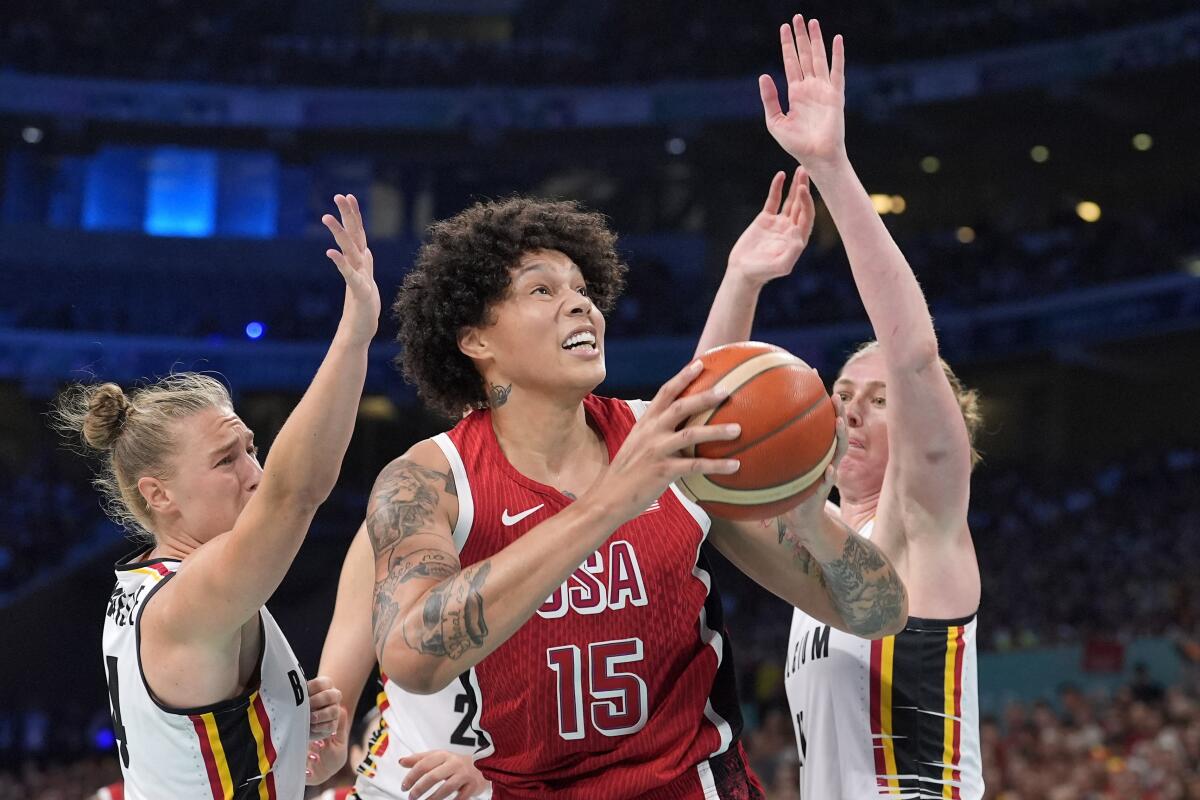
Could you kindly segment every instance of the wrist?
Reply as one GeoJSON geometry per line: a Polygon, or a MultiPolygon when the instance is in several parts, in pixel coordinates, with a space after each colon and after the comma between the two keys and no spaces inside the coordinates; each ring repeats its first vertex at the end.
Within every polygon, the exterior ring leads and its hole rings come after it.
{"type": "Polygon", "coordinates": [[[769,282],[770,278],[756,275],[749,266],[731,259],[727,264],[726,272],[722,280],[722,287],[728,292],[732,292],[740,299],[755,300],[765,285],[769,282]]]}
{"type": "Polygon", "coordinates": [[[804,167],[814,182],[820,189],[822,182],[827,183],[854,174],[852,165],[844,146],[835,153],[825,158],[809,158],[802,162],[804,167]]]}

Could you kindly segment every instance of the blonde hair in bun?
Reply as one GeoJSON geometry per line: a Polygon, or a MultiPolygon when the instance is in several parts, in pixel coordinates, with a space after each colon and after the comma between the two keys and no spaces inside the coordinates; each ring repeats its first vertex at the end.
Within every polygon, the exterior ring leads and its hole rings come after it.
{"type": "Polygon", "coordinates": [[[228,391],[222,383],[207,375],[186,372],[170,375],[135,389],[128,395],[115,383],[75,384],[67,388],[56,400],[52,414],[53,425],[72,445],[81,443],[94,453],[98,451],[100,464],[93,482],[101,497],[106,514],[133,535],[152,539],[153,517],[136,484],[144,476],[169,478],[171,458],[178,446],[173,422],[209,408],[232,411],[232,402],[228,391]]]}

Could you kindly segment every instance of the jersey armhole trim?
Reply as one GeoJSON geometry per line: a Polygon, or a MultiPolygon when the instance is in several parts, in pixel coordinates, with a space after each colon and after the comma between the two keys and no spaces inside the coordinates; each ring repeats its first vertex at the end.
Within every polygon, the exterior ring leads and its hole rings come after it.
{"type": "Polygon", "coordinates": [[[439,448],[448,461],[455,484],[459,507],[458,517],[452,532],[452,538],[457,552],[461,553],[471,532],[474,513],[473,498],[464,463],[454,443],[446,433],[435,435],[432,440],[439,448]]]}
{"type": "Polygon", "coordinates": [[[135,644],[139,674],[148,697],[160,711],[171,715],[186,716],[208,713],[218,713],[239,708],[248,704],[252,695],[261,688],[262,676],[262,669],[268,644],[265,625],[261,607],[257,614],[262,645],[259,655],[254,678],[247,690],[233,698],[202,706],[189,708],[176,708],[162,703],[149,685],[143,668],[141,642],[141,616],[156,592],[178,573],[172,572],[154,585],[146,596],[138,610],[135,622],[135,644]]]}

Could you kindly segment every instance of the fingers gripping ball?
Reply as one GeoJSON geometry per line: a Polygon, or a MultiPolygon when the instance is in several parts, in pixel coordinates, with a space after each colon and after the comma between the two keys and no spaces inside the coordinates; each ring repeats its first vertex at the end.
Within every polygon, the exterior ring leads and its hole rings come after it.
{"type": "Polygon", "coordinates": [[[680,488],[709,513],[732,520],[753,520],[777,516],[799,505],[819,487],[821,480],[836,451],[836,411],[816,371],[799,358],[776,346],[755,342],[742,342],[715,348],[699,356],[705,368],[680,396],[694,395],[720,384],[729,390],[729,397],[714,409],[691,417],[684,425],[740,423],[741,435],[732,441],[704,442],[692,448],[695,456],[706,458],[738,458],[742,464],[738,472],[728,475],[686,475],[679,482],[680,488]]]}

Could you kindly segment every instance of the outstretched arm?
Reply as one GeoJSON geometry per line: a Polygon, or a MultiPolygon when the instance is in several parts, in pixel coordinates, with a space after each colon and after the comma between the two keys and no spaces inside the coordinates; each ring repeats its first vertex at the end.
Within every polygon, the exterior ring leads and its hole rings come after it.
{"type": "Polygon", "coordinates": [[[769,281],[789,274],[809,241],[815,216],[808,177],[802,166],[796,169],[786,200],[782,195],[787,173],[779,172],[773,178],[764,207],[738,239],[730,253],[726,271],[715,297],[695,353],[700,354],[714,347],[749,339],[761,288],[769,281]]]}
{"type": "Polygon", "coordinates": [[[303,541],[317,508],[334,488],[353,431],[367,368],[368,348],[377,328],[380,300],[359,206],[352,195],[335,197],[341,216],[341,224],[328,214],[322,219],[334,234],[340,249],[326,251],[346,281],[343,314],[330,347],[307,391],[280,430],[266,460],[259,486],[239,515],[232,530],[211,540],[189,557],[186,569],[181,569],[159,608],[167,635],[183,640],[225,641],[260,610],[283,579],[303,541]]]}
{"type": "Polygon", "coordinates": [[[955,536],[964,531],[970,474],[969,437],[954,393],[940,365],[937,341],[929,309],[914,274],[871,203],[847,156],[844,135],[844,45],[841,35],[833,39],[831,68],[816,19],[806,23],[800,15],[780,30],[789,109],[783,113],[773,79],[765,75],[758,80],[768,130],[785,149],[808,169],[844,241],[853,276],[886,362],[889,415],[889,478],[895,482],[906,519],[918,515],[916,523],[904,525],[908,536],[940,532],[955,536]]]}

